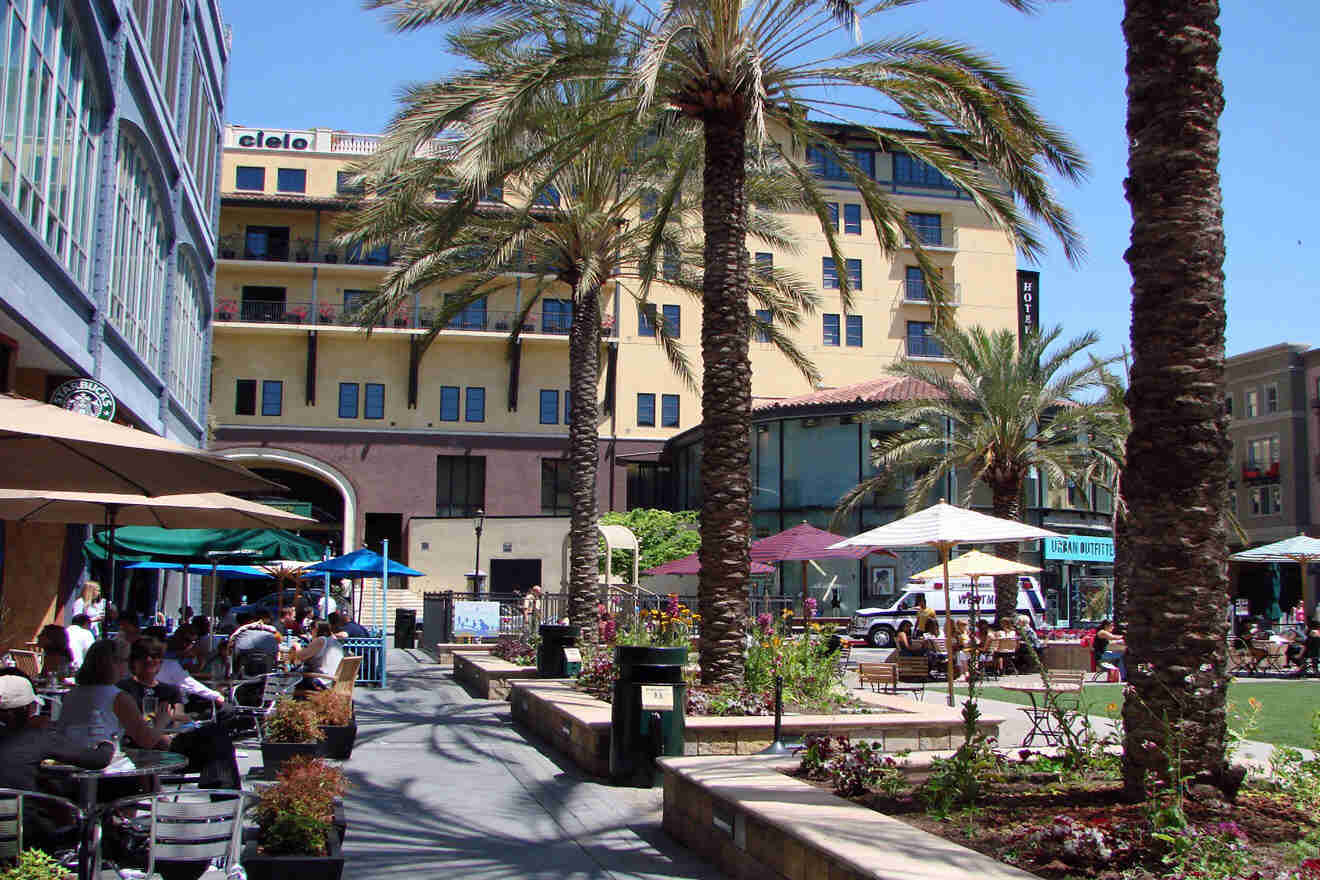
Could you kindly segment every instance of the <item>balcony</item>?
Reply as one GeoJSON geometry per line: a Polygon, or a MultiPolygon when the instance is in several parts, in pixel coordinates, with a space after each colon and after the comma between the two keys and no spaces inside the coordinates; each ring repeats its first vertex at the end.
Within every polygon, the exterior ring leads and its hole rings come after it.
{"type": "MultiPolygon", "coordinates": [[[[914,280],[908,279],[900,282],[900,291],[903,304],[924,305],[929,305],[931,301],[929,288],[925,280],[914,280]]],[[[949,296],[948,304],[956,306],[961,305],[961,284],[946,285],[946,292],[949,296]]]]}
{"type": "Polygon", "coordinates": [[[907,336],[905,342],[905,356],[909,358],[917,358],[947,360],[948,356],[937,338],[929,336],[907,336]]]}
{"type": "Polygon", "coordinates": [[[1242,475],[1243,481],[1249,484],[1267,482],[1278,482],[1280,467],[1278,462],[1274,462],[1268,465],[1259,464],[1246,461],[1242,466],[1242,475]]]}
{"type": "MultiPolygon", "coordinates": [[[[357,308],[328,303],[294,302],[250,300],[241,303],[231,300],[217,302],[215,321],[285,325],[302,325],[336,327],[360,327],[357,308]]],[[[518,319],[519,313],[514,311],[486,310],[457,315],[442,329],[446,331],[462,331],[507,334],[518,319]]],[[[437,310],[429,307],[415,310],[410,307],[396,311],[392,316],[376,320],[375,327],[424,331],[434,328],[437,310]]],[[[522,332],[567,337],[571,328],[571,319],[561,315],[544,315],[533,313],[524,318],[522,332]]],[[[608,339],[615,335],[613,326],[602,327],[602,335],[608,339]]]]}
{"type": "MultiPolygon", "coordinates": [[[[932,226],[918,226],[914,230],[921,245],[928,250],[957,250],[957,228],[949,223],[945,223],[938,227],[932,226]]],[[[904,241],[904,247],[911,248],[913,243],[909,240],[904,241]]]]}
{"type": "Polygon", "coordinates": [[[221,240],[219,257],[223,260],[250,261],[267,263],[332,264],[385,267],[391,263],[388,249],[380,249],[365,253],[357,249],[346,249],[327,244],[317,246],[279,243],[274,242],[250,244],[221,240]]]}

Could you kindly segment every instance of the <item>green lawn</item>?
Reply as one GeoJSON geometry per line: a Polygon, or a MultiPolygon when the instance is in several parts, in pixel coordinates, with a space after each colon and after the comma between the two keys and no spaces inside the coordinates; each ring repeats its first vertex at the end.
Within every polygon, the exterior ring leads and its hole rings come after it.
{"type": "MultiPolygon", "coordinates": [[[[1255,698],[1261,705],[1258,727],[1250,738],[1258,741],[1313,749],[1310,717],[1320,706],[1320,681],[1313,680],[1278,682],[1236,681],[1230,684],[1228,693],[1234,727],[1240,726],[1238,716],[1246,710],[1250,699],[1255,698]]],[[[1118,717],[1121,711],[1123,697],[1121,684],[1088,684],[1083,691],[1083,707],[1090,715],[1118,717]]],[[[1030,703],[1028,695],[988,685],[978,691],[985,698],[1026,705],[1030,703]]],[[[930,685],[927,690],[937,688],[942,691],[942,686],[930,685]]],[[[966,687],[954,690],[966,694],[966,687]]]]}

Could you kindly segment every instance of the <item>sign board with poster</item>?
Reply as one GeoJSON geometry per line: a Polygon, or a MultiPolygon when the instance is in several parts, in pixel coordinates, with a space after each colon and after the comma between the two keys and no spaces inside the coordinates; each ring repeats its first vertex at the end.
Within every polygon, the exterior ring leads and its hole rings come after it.
{"type": "Polygon", "coordinates": [[[893,567],[883,566],[877,566],[870,569],[866,598],[880,598],[892,596],[895,591],[895,571],[893,567]]]}
{"type": "Polygon", "coordinates": [[[495,637],[500,633],[500,603],[496,601],[482,601],[456,600],[453,604],[453,636],[495,637]]]}

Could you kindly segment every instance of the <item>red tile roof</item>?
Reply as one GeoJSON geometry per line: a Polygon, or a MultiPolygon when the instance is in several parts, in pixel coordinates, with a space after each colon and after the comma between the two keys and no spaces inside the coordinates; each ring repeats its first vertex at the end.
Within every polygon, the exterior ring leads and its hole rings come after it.
{"type": "Polygon", "coordinates": [[[903,400],[930,398],[940,394],[933,386],[908,377],[886,376],[846,386],[820,390],[796,397],[775,399],[761,399],[753,402],[753,412],[764,412],[783,409],[795,409],[832,406],[836,407],[854,404],[880,404],[903,400]]]}

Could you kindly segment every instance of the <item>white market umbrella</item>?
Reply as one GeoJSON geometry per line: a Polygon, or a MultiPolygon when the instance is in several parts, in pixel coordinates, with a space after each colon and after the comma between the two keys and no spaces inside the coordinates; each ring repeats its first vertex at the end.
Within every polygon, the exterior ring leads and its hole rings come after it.
{"type": "Polygon", "coordinates": [[[1295,562],[1300,564],[1304,613],[1308,621],[1315,612],[1315,602],[1314,589],[1307,578],[1307,564],[1320,560],[1320,540],[1303,534],[1234,554],[1229,559],[1236,562],[1273,563],[1295,562]]]}
{"type": "MultiPolygon", "coordinates": [[[[1062,536],[1057,533],[1015,521],[1002,519],[957,507],[942,501],[929,508],[837,543],[833,547],[859,546],[902,547],[926,546],[936,549],[941,558],[945,597],[945,632],[951,635],[949,584],[950,550],[958,544],[1006,543],[1062,536]]],[[[948,706],[954,706],[953,683],[953,646],[949,644],[947,654],[948,706]]]]}

